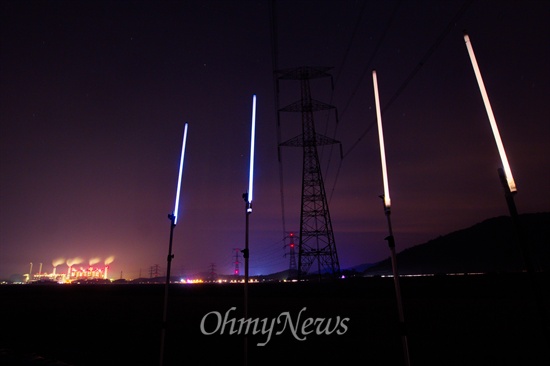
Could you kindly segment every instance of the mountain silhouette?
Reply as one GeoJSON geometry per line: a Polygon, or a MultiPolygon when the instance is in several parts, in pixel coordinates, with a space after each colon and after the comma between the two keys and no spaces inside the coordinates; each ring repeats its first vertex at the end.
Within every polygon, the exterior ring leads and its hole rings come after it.
{"type": "MultiPolygon", "coordinates": [[[[395,255],[399,274],[443,274],[447,273],[512,272],[522,271],[525,267],[516,229],[510,217],[506,216],[500,216],[485,220],[468,228],[458,230],[404,250],[395,255]]],[[[529,249],[530,257],[534,263],[536,270],[545,271],[550,270],[550,212],[522,214],[518,217],[523,233],[520,237],[529,249]]],[[[368,276],[373,275],[384,275],[392,273],[390,257],[371,266],[361,273],[368,276]]]]}

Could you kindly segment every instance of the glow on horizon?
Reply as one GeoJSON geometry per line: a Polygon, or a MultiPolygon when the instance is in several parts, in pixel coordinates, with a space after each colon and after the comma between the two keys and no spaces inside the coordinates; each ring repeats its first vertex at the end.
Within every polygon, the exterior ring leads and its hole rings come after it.
{"type": "Polygon", "coordinates": [[[487,113],[497,146],[503,166],[510,192],[516,192],[517,190],[516,186],[506,154],[492,109],[484,84],[476,58],[468,35],[465,33],[464,38],[465,42],[471,61],[478,84],[487,113]]]}
{"type": "Polygon", "coordinates": [[[179,206],[179,202],[181,187],[181,183],[182,175],[184,160],[186,143],[188,127],[188,123],[185,123],[184,127],[184,131],[182,145],[179,169],[177,188],[175,203],[173,214],[174,218],[174,225],[177,224],[179,206]]]}
{"type": "Polygon", "coordinates": [[[255,143],[255,131],[256,109],[256,96],[254,93],[253,98],[252,114],[251,131],[250,154],[249,177],[249,184],[247,198],[248,205],[247,212],[252,212],[251,206],[253,198],[253,181],[254,165],[255,143]]]}
{"type": "Polygon", "coordinates": [[[384,195],[384,205],[388,210],[391,206],[391,201],[389,191],[389,186],[387,172],[385,152],[384,139],[383,135],[382,122],[379,97],[376,71],[374,69],[372,72],[375,99],[377,120],[379,140],[381,161],[383,177],[384,195]]]}

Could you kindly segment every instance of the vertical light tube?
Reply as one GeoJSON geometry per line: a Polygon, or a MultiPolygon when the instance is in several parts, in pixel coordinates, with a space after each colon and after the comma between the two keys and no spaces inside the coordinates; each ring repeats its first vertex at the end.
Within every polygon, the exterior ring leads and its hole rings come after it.
{"type": "MultiPolygon", "coordinates": [[[[246,202],[245,227],[245,248],[243,251],[245,279],[244,280],[244,319],[248,319],[248,293],[249,271],[249,217],[252,211],[253,189],[253,185],[255,138],[256,103],[256,96],[254,93],[253,97],[252,114],[251,129],[250,152],[249,175],[249,183],[248,192],[242,195],[246,202]]],[[[248,365],[248,338],[245,333],[244,342],[244,366],[248,365]]]]}
{"type": "Polygon", "coordinates": [[[253,95],[252,116],[251,129],[250,152],[249,178],[249,184],[247,197],[247,201],[248,205],[247,208],[247,212],[252,212],[253,188],[254,161],[255,147],[255,132],[256,110],[256,95],[253,95]]]}
{"type": "Polygon", "coordinates": [[[174,225],[177,224],[179,206],[179,202],[181,186],[182,173],[183,169],[185,152],[186,142],[187,137],[188,123],[185,123],[184,127],[184,131],[182,145],[180,161],[179,168],[179,173],[178,178],[177,189],[173,214],[174,218],[174,225]]]}
{"type": "Polygon", "coordinates": [[[464,38],[465,42],[475,74],[486,110],[493,133],[502,162],[504,171],[510,192],[516,192],[517,190],[515,182],[513,178],[511,170],[499,132],[498,128],[484,84],[469,36],[465,33],[464,38]]]}
{"type": "Polygon", "coordinates": [[[402,299],[398,273],[395,246],[395,242],[390,218],[391,212],[390,208],[391,204],[388,181],[385,155],[385,151],[380,106],[376,71],[374,69],[372,72],[375,98],[376,109],[379,137],[379,142],[383,177],[384,193],[383,199],[384,201],[384,209],[387,219],[389,234],[389,236],[385,238],[388,242],[391,256],[392,269],[398,309],[399,322],[400,326],[403,330],[402,336],[402,344],[403,348],[405,365],[410,366],[410,359],[408,347],[408,339],[406,331],[402,299]]]}
{"type": "Polygon", "coordinates": [[[170,282],[171,268],[171,262],[174,257],[172,253],[173,237],[173,233],[177,222],[179,205],[179,201],[183,168],[188,127],[188,123],[185,123],[183,137],[180,161],[176,196],[174,210],[172,214],[167,215],[171,222],[170,228],[169,251],[168,249],[167,264],[164,297],[164,305],[162,326],[161,341],[159,366],[164,366],[164,353],[166,330],[168,303],[168,291],[170,282]]]}
{"type": "Polygon", "coordinates": [[[375,99],[378,130],[381,161],[383,177],[384,195],[384,205],[386,209],[390,209],[391,205],[391,201],[389,192],[389,188],[387,172],[384,141],[382,124],[380,104],[376,71],[374,69],[372,72],[375,99]]]}

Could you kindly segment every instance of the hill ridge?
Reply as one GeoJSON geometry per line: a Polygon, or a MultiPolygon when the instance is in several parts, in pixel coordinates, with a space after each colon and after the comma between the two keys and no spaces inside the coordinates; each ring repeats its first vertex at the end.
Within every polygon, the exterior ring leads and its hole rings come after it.
{"type": "MultiPolygon", "coordinates": [[[[498,216],[483,220],[469,227],[457,230],[403,250],[396,255],[399,274],[471,273],[476,272],[514,272],[523,270],[523,262],[521,253],[515,237],[515,229],[509,216],[498,216]]],[[[550,270],[550,212],[522,213],[519,218],[533,253],[532,257],[540,270],[550,270]]],[[[369,267],[361,274],[368,275],[376,275],[391,274],[391,262],[389,257],[369,267]]]]}

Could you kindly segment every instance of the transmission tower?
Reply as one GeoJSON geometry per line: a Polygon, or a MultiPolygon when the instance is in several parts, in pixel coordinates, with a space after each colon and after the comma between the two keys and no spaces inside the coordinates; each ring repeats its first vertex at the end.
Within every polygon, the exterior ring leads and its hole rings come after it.
{"type": "Polygon", "coordinates": [[[160,265],[156,264],[150,267],[149,275],[150,273],[150,278],[157,277],[160,275],[159,270],[159,266],[160,265]]]}
{"type": "Polygon", "coordinates": [[[324,274],[336,276],[340,273],[340,269],[329,210],[322,176],[317,147],[322,145],[339,144],[341,149],[341,142],[315,132],[314,112],[324,110],[336,110],[334,106],[312,99],[310,88],[310,80],[320,78],[333,77],[328,73],[329,67],[309,67],[305,66],[278,71],[277,86],[281,80],[299,80],[301,89],[301,99],[285,107],[278,109],[278,119],[281,112],[301,112],[302,134],[283,142],[278,146],[303,147],[302,186],[299,243],[298,250],[298,276],[307,275],[313,265],[316,261],[319,278],[324,274]]]}
{"type": "Polygon", "coordinates": [[[214,282],[216,279],[217,278],[216,267],[215,263],[211,263],[209,269],[209,276],[208,278],[210,282],[214,282]]]}
{"type": "Polygon", "coordinates": [[[297,270],[296,265],[295,248],[294,237],[294,233],[290,233],[289,235],[290,239],[289,248],[290,261],[289,266],[289,273],[292,273],[297,270]]]}
{"type": "Polygon", "coordinates": [[[234,248],[233,250],[235,251],[235,255],[234,266],[235,264],[234,270],[234,274],[235,276],[239,276],[240,273],[239,268],[239,262],[240,264],[239,258],[240,248],[234,248]]]}
{"type": "MultiPolygon", "coordinates": [[[[285,237],[285,242],[287,238],[289,242],[288,247],[289,248],[288,253],[286,253],[285,252],[285,257],[288,254],[290,259],[289,266],[289,278],[293,278],[296,274],[297,268],[296,262],[295,243],[295,236],[293,232],[290,232],[288,236],[285,237]]],[[[284,245],[285,249],[286,249],[287,245],[284,245]]]]}

